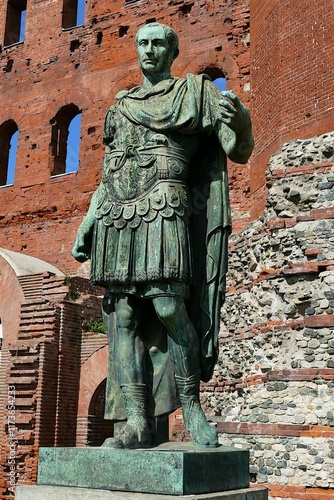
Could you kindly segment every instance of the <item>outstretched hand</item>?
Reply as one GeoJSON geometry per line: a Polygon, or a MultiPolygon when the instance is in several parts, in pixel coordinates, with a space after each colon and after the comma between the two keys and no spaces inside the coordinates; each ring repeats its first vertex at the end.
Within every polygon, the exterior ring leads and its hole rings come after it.
{"type": "Polygon", "coordinates": [[[249,113],[247,109],[242,103],[236,95],[231,91],[222,91],[221,94],[222,98],[219,102],[221,115],[221,121],[226,124],[230,128],[237,133],[241,132],[244,128],[248,128],[250,125],[250,118],[249,113]]]}

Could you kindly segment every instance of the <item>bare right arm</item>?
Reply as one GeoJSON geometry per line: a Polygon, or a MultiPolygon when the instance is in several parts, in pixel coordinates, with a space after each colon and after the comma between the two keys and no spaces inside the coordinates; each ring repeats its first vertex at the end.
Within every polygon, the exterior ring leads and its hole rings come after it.
{"type": "MultiPolygon", "coordinates": [[[[76,240],[72,252],[73,257],[80,262],[84,262],[91,257],[92,243],[93,232],[96,219],[96,211],[101,189],[103,193],[102,182],[93,194],[88,211],[81,224],[78,229],[76,240]]],[[[108,147],[112,141],[115,130],[114,116],[115,110],[115,105],[112,105],[107,113],[105,118],[103,139],[108,151],[108,147]]],[[[106,161],[106,155],[105,157],[105,163],[106,161]]]]}
{"type": "Polygon", "coordinates": [[[96,218],[95,217],[98,195],[99,188],[97,188],[92,197],[88,211],[81,224],[78,229],[77,234],[76,240],[74,246],[72,250],[72,254],[75,259],[80,262],[84,262],[91,257],[92,239],[95,222],[96,218]]]}

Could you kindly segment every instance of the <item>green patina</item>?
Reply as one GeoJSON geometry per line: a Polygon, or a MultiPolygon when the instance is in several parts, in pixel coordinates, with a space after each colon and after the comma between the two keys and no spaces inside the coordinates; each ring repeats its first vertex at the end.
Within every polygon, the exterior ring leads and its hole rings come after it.
{"type": "Polygon", "coordinates": [[[108,489],[116,491],[125,491],[171,495],[186,495],[230,490],[248,487],[248,465],[249,453],[231,448],[223,448],[199,451],[188,445],[187,449],[161,450],[112,450],[105,448],[40,448],[38,475],[38,485],[72,486],[76,487],[108,489]]]}
{"type": "Polygon", "coordinates": [[[254,148],[248,111],[232,92],[220,92],[205,75],[189,75],[185,78],[172,78],[170,71],[172,63],[178,52],[178,40],[174,31],[164,25],[153,23],[140,29],[136,37],[137,53],[143,76],[142,85],[118,94],[106,117],[104,135],[106,148],[102,180],[93,196],[88,212],[79,228],[73,254],[79,262],[91,258],[91,281],[106,288],[103,313],[109,344],[109,362],[106,401],[106,418],[121,420],[127,418],[127,424],[116,438],[107,439],[105,446],[136,448],[152,444],[150,418],[176,409],[181,399],[186,426],[191,432],[193,443],[203,447],[217,447],[217,433],[206,421],[199,403],[199,382],[210,380],[218,355],[219,314],[225,291],[225,278],[227,267],[227,241],[231,226],[226,158],[245,164],[254,148]]]}

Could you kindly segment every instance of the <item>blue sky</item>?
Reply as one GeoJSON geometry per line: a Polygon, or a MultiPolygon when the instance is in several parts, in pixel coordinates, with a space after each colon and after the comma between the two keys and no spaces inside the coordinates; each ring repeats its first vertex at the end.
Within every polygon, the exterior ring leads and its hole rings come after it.
{"type": "Polygon", "coordinates": [[[69,126],[69,134],[67,144],[66,169],[66,173],[76,171],[79,167],[79,159],[80,145],[81,137],[80,139],[81,119],[81,113],[73,118],[69,126]]]}
{"type": "Polygon", "coordinates": [[[6,184],[13,184],[14,182],[15,169],[17,150],[19,135],[19,131],[17,130],[13,135],[10,141],[10,148],[9,152],[8,165],[7,180],[6,184]]]}
{"type": "Polygon", "coordinates": [[[24,11],[21,11],[20,29],[19,40],[20,42],[24,41],[25,35],[26,14],[26,10],[22,10],[24,11]]]}
{"type": "Polygon", "coordinates": [[[218,78],[212,82],[221,90],[226,90],[226,79],[224,78],[218,78]]]}
{"type": "Polygon", "coordinates": [[[85,4],[85,0],[78,0],[77,18],[76,23],[77,25],[81,25],[84,24],[84,20],[85,4]]]}

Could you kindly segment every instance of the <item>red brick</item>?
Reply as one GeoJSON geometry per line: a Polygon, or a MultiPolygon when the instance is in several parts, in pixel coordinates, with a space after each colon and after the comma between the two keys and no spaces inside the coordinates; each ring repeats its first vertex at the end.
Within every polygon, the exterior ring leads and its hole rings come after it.
{"type": "MultiPolygon", "coordinates": [[[[252,114],[254,122],[254,133],[256,140],[256,148],[251,160],[251,193],[256,192],[264,183],[265,173],[270,155],[279,149],[283,143],[293,138],[308,138],[334,129],[334,118],[329,102],[333,101],[334,96],[331,63],[334,57],[334,37],[331,16],[327,16],[331,6],[329,0],[321,0],[311,9],[308,0],[299,0],[295,2],[271,0],[264,2],[251,1],[251,53],[252,69],[257,69],[252,74],[252,114]],[[323,64],[315,65],[311,54],[316,52],[323,64]],[[317,26],[313,31],[301,29],[301,26],[317,26]],[[317,46],[313,46],[316,38],[317,46]],[[298,38],[294,35],[298,31],[298,38]]],[[[259,207],[254,207],[254,214],[259,207]]],[[[265,198],[262,202],[262,208],[265,203],[265,198]]]]}
{"type": "Polygon", "coordinates": [[[318,315],[305,317],[305,326],[311,328],[315,328],[330,327],[334,326],[334,316],[333,314],[331,315],[318,315]]]}
{"type": "Polygon", "coordinates": [[[295,226],[297,222],[297,217],[293,217],[291,218],[285,218],[284,220],[284,224],[286,228],[290,228],[295,226]]]}
{"type": "Polygon", "coordinates": [[[313,273],[318,272],[318,268],[319,264],[316,262],[310,261],[310,262],[291,264],[290,267],[282,269],[282,273],[286,275],[302,274],[313,273]]]}
{"type": "Polygon", "coordinates": [[[330,219],[334,218],[334,209],[330,208],[326,209],[316,209],[312,210],[309,214],[298,216],[297,219],[298,222],[307,221],[312,221],[326,219],[330,219]]]}
{"type": "Polygon", "coordinates": [[[303,486],[281,485],[269,484],[265,485],[269,490],[270,496],[273,500],[277,497],[281,498],[285,498],[289,500],[331,500],[334,496],[334,490],[332,489],[312,488],[308,488],[303,486]]]}
{"type": "Polygon", "coordinates": [[[273,371],[268,371],[263,378],[265,382],[268,381],[280,380],[283,381],[305,381],[322,379],[329,380],[334,380],[334,369],[326,368],[310,368],[308,369],[304,369],[273,371]]]}
{"type": "Polygon", "coordinates": [[[317,426],[310,426],[310,428],[302,431],[301,435],[305,437],[309,437],[320,438],[318,437],[325,438],[329,438],[333,439],[334,437],[334,430],[332,427],[316,425],[317,426]]]}
{"type": "Polygon", "coordinates": [[[314,220],[329,219],[330,219],[334,218],[334,208],[332,207],[330,208],[324,208],[314,209],[310,211],[310,215],[314,217],[314,220]]]}
{"type": "Polygon", "coordinates": [[[306,249],[305,252],[304,252],[306,256],[315,256],[323,253],[323,250],[321,249],[306,249]]]}
{"type": "Polygon", "coordinates": [[[331,171],[333,166],[333,162],[321,162],[319,163],[313,163],[309,165],[299,167],[295,167],[283,169],[277,169],[267,176],[267,179],[277,179],[281,178],[292,177],[300,175],[305,175],[312,174],[315,172],[321,173],[324,172],[331,171]]]}
{"type": "Polygon", "coordinates": [[[243,434],[247,435],[251,434],[258,435],[266,435],[289,436],[301,436],[302,431],[304,432],[309,430],[310,426],[306,425],[280,424],[271,424],[259,423],[255,424],[251,423],[229,422],[218,422],[217,427],[218,431],[223,433],[232,434],[243,434]]]}
{"type": "Polygon", "coordinates": [[[268,226],[271,230],[276,229],[281,229],[285,227],[284,219],[276,219],[268,222],[268,226]]]}

